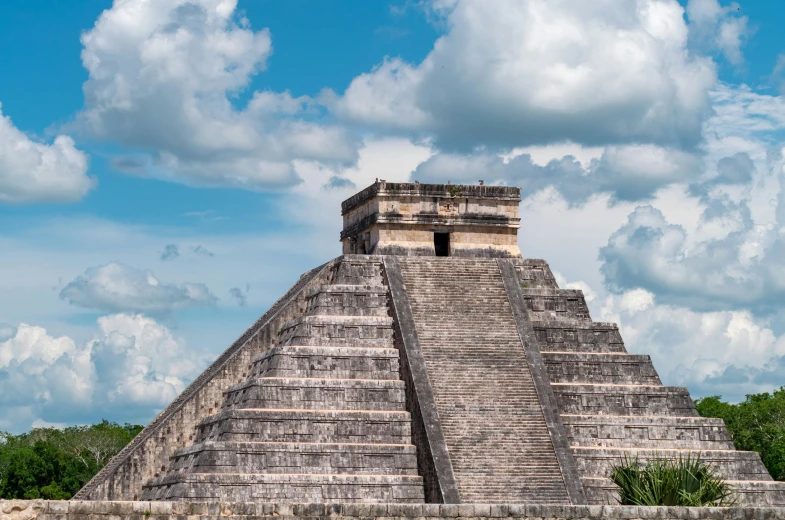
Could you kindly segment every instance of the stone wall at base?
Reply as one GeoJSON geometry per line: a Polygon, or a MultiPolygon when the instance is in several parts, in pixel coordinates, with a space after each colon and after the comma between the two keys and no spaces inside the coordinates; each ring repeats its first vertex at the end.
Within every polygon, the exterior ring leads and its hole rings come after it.
{"type": "Polygon", "coordinates": [[[323,503],[301,504],[294,503],[178,502],[152,502],[142,501],[128,502],[86,501],[0,500],[0,517],[4,520],[216,520],[248,520],[262,518],[275,518],[279,520],[301,518],[343,518],[347,520],[421,518],[469,518],[479,520],[506,518],[520,518],[556,520],[726,520],[785,520],[785,507],[733,508],[708,507],[704,508],[665,507],[553,505],[535,504],[419,504],[323,503]]]}

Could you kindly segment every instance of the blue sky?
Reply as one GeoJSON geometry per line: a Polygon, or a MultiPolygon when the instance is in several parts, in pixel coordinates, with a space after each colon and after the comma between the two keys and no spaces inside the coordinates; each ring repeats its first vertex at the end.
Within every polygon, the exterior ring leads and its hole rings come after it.
{"type": "Polygon", "coordinates": [[[497,183],[522,186],[520,246],[525,256],[547,258],[563,286],[584,289],[594,319],[619,322],[629,351],[651,354],[665,384],[687,385],[695,396],[720,394],[732,400],[778,387],[785,381],[785,268],[785,200],[782,149],[785,120],[785,54],[779,21],[785,18],[785,3],[768,1],[734,3],[715,0],[506,1],[438,0],[383,2],[340,1],[128,0],[5,0],[0,6],[0,295],[0,399],[0,430],[22,431],[33,425],[86,423],[101,418],[146,423],[302,274],[339,253],[340,201],[376,179],[497,183]]]}

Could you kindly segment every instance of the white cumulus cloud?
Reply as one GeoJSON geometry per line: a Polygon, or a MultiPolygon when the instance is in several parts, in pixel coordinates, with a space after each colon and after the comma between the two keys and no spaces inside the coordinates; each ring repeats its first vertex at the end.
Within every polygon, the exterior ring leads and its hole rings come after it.
{"type": "Polygon", "coordinates": [[[718,0],[688,0],[686,11],[694,37],[700,44],[715,48],[733,65],[741,65],[744,60],[741,48],[745,40],[752,32],[749,23],[748,17],[739,15],[740,7],[738,3],[733,2],[726,6],[722,6],[718,0]]]}
{"type": "Polygon", "coordinates": [[[781,260],[785,251],[785,161],[782,142],[778,135],[785,126],[785,103],[776,96],[756,93],[747,87],[734,88],[721,84],[713,94],[715,114],[706,123],[704,169],[699,178],[686,190],[693,198],[687,202],[692,207],[676,208],[655,204],[634,209],[600,249],[601,270],[608,288],[618,293],[637,288],[653,292],[661,303],[691,307],[697,310],[748,310],[759,316],[775,314],[785,315],[780,309],[785,292],[785,273],[781,260]],[[685,212],[691,213],[698,218],[683,218],[685,212]]]}
{"type": "Polygon", "coordinates": [[[151,318],[142,315],[116,314],[99,318],[97,339],[90,344],[91,359],[97,375],[96,391],[105,396],[106,402],[116,405],[126,404],[135,406],[162,407],[168,404],[184,389],[187,382],[204,366],[206,359],[189,353],[184,343],[174,337],[168,329],[151,318]]]}
{"type": "Polygon", "coordinates": [[[701,159],[693,154],[651,145],[606,146],[598,158],[591,159],[586,166],[572,155],[550,160],[545,165],[537,164],[528,152],[512,157],[488,153],[480,153],[469,155],[445,153],[436,154],[418,166],[411,177],[422,182],[446,182],[474,184],[480,179],[490,184],[516,185],[522,188],[522,197],[530,196],[548,187],[553,187],[571,204],[582,204],[595,194],[610,194],[613,201],[634,201],[652,198],[659,189],[675,183],[686,183],[697,179],[701,172],[701,159]]]}
{"type": "Polygon", "coordinates": [[[110,416],[112,420],[145,422],[177,396],[209,360],[201,353],[189,352],[183,341],[174,337],[168,329],[151,318],[136,314],[115,314],[99,318],[94,338],[80,345],[67,336],[53,337],[44,328],[23,323],[17,327],[14,336],[0,343],[0,417],[0,429],[24,429],[33,424],[87,422],[110,416]]]}
{"type": "Polygon", "coordinates": [[[348,120],[389,129],[422,131],[435,135],[440,146],[471,148],[483,144],[509,147],[569,140],[581,144],[649,143],[673,147],[692,147],[701,140],[701,125],[709,110],[708,90],[715,84],[715,67],[711,59],[690,53],[684,11],[676,0],[609,0],[588,3],[582,0],[560,0],[545,2],[537,0],[459,0],[438,5],[446,19],[447,33],[437,40],[428,56],[417,65],[390,58],[371,71],[355,78],[342,96],[332,99],[334,111],[348,120]]]}
{"type": "MultiPolygon", "coordinates": [[[[779,170],[780,191],[777,199],[771,199],[772,205],[766,206],[775,213],[773,222],[755,218],[750,208],[749,187],[738,202],[726,193],[703,192],[701,200],[703,209],[698,226],[690,232],[681,224],[670,222],[660,210],[652,206],[639,206],[628,216],[627,221],[610,236],[606,245],[600,249],[601,271],[609,288],[617,293],[638,287],[653,292],[662,302],[687,306],[703,310],[746,309],[765,314],[776,312],[785,296],[785,272],[781,260],[785,250],[785,173],[782,169],[782,156],[771,161],[774,171],[779,170]]],[[[735,170],[730,179],[721,170],[734,165],[720,165],[720,182],[737,183],[740,176],[746,182],[748,158],[742,158],[742,172],[735,170]]],[[[765,180],[759,184],[758,190],[765,190],[765,180]]]]}
{"type": "Polygon", "coordinates": [[[237,94],[247,88],[252,77],[264,68],[273,48],[268,30],[253,31],[237,14],[237,0],[116,0],[111,8],[102,13],[92,29],[82,35],[82,61],[90,76],[84,86],[86,105],[80,120],[94,136],[140,150],[147,156],[122,158],[115,163],[120,169],[134,173],[139,172],[193,184],[226,185],[253,189],[292,184],[297,180],[292,163],[296,158],[340,163],[354,161],[356,152],[354,145],[341,128],[309,122],[303,117],[318,109],[308,97],[293,98],[289,93],[255,92],[244,106],[237,108],[237,94]]]}
{"type": "Polygon", "coordinates": [[[151,271],[138,269],[115,262],[99,266],[88,268],[83,275],[78,276],[61,290],[60,297],[75,305],[103,311],[135,311],[164,314],[181,308],[214,305],[218,299],[203,283],[190,283],[176,284],[164,283],[157,279],[151,271]]]}
{"type": "Polygon", "coordinates": [[[592,305],[594,319],[619,323],[625,345],[630,352],[651,355],[656,369],[666,384],[688,386],[694,397],[720,395],[732,401],[743,400],[745,393],[769,392],[780,387],[785,376],[785,337],[776,335],[769,326],[746,311],[698,312],[681,306],[659,304],[653,294],[642,289],[637,289],[616,295],[610,295],[592,305]]]}
{"type": "Polygon", "coordinates": [[[609,287],[615,291],[622,291],[633,288],[642,288],[653,292],[664,301],[704,309],[733,309],[770,306],[782,300],[785,295],[785,280],[777,258],[785,244],[780,237],[764,233],[773,240],[775,256],[758,254],[746,260],[741,253],[752,227],[746,207],[731,205],[733,209],[723,208],[720,217],[725,221],[724,228],[735,225],[737,229],[720,238],[712,238],[690,245],[685,227],[668,222],[661,211],[651,206],[641,206],[628,216],[628,221],[609,238],[607,245],[600,250],[600,256],[604,263],[601,270],[609,287]]]}
{"type": "Polygon", "coordinates": [[[34,141],[16,127],[8,116],[4,116],[0,104],[0,202],[13,203],[58,202],[71,202],[81,199],[95,184],[94,179],[88,176],[88,155],[76,148],[73,139],[65,135],[58,135],[50,145],[34,141]]]}
{"type": "Polygon", "coordinates": [[[23,323],[17,327],[16,334],[0,344],[0,406],[4,410],[1,415],[18,416],[18,409],[32,407],[36,409],[36,415],[43,414],[45,409],[57,410],[70,408],[75,411],[88,406],[92,398],[91,391],[95,377],[89,362],[89,352],[83,348],[79,348],[71,338],[63,336],[56,338],[48,335],[45,329],[23,323]]]}

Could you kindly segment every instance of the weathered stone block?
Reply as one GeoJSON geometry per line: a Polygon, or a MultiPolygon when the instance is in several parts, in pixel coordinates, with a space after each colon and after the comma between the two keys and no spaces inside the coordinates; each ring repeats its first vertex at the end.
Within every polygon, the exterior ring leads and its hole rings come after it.
{"type": "Polygon", "coordinates": [[[440,508],[440,504],[427,503],[422,505],[423,517],[440,517],[441,513],[440,508]]]}
{"type": "Polygon", "coordinates": [[[506,504],[492,504],[491,507],[490,517],[496,518],[501,517],[505,517],[509,515],[509,506],[506,504]]]}
{"type": "MultiPolygon", "coordinates": [[[[491,504],[474,504],[475,515],[478,517],[490,517],[490,512],[491,504]]],[[[517,516],[524,516],[525,506],[521,504],[517,506],[522,513],[517,516]]]]}
{"type": "Polygon", "coordinates": [[[458,504],[442,504],[440,507],[440,517],[452,518],[460,516],[460,509],[458,504]]]}
{"type": "Polygon", "coordinates": [[[86,515],[96,512],[97,508],[104,507],[105,502],[97,501],[89,501],[71,500],[69,507],[69,514],[82,514],[86,515]]]}
{"type": "Polygon", "coordinates": [[[589,311],[581,290],[574,290],[551,288],[530,288],[522,287],[521,289],[531,321],[569,320],[591,322],[589,311]]]}
{"type": "MultiPolygon", "coordinates": [[[[52,500],[48,501],[47,512],[50,514],[65,514],[69,513],[69,509],[70,501],[64,500],[52,500]]],[[[133,512],[133,507],[130,511],[133,512]]]]}
{"type": "Polygon", "coordinates": [[[151,514],[158,515],[171,515],[173,508],[173,502],[166,502],[154,501],[150,503],[150,510],[151,514]]]}

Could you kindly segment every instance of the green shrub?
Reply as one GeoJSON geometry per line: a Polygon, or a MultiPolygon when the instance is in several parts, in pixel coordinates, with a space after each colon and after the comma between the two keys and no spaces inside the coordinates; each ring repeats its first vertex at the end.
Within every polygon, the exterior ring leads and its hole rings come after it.
{"type": "Polygon", "coordinates": [[[707,464],[698,458],[687,458],[671,459],[655,458],[644,465],[636,459],[624,458],[619,465],[613,466],[610,478],[619,488],[619,503],[623,505],[664,506],[712,506],[729,507],[737,503],[731,486],[726,482],[707,464]]]}

